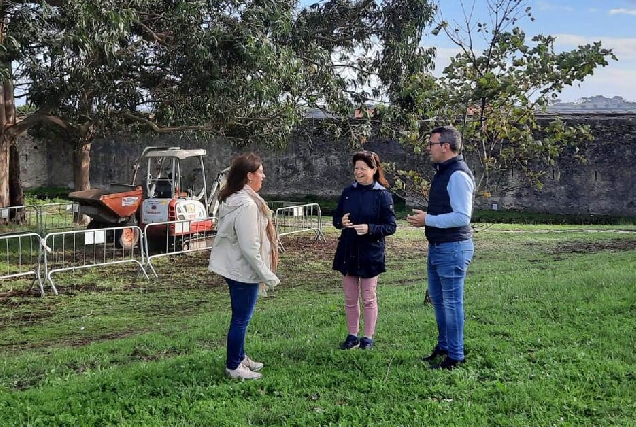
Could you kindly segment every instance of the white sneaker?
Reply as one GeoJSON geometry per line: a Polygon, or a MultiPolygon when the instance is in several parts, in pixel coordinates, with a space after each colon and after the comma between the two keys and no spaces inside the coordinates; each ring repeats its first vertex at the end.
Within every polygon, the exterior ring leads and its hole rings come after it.
{"type": "Polygon", "coordinates": [[[246,380],[244,379],[258,379],[262,377],[262,374],[252,371],[243,364],[239,364],[237,368],[233,370],[226,368],[226,373],[230,378],[246,380]]]}
{"type": "Polygon", "coordinates": [[[247,367],[248,368],[252,371],[259,371],[263,368],[264,364],[260,362],[253,361],[253,360],[248,357],[250,356],[245,355],[243,360],[241,363],[242,365],[247,367]]]}

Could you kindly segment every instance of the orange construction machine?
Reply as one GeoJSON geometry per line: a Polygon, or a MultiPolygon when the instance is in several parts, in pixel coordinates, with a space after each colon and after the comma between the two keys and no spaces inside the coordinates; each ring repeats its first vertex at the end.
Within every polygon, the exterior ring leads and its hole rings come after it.
{"type": "MultiPolygon", "coordinates": [[[[204,162],[206,149],[182,149],[178,147],[146,147],[135,163],[131,185],[113,183],[106,189],[94,189],[69,193],[69,198],[79,204],[79,213],[89,216],[91,220],[87,228],[91,229],[123,226],[127,225],[144,227],[149,224],[183,220],[188,222],[188,227],[183,227],[178,224],[169,224],[165,227],[150,227],[147,238],[151,240],[166,239],[166,233],[171,236],[195,235],[210,232],[215,226],[213,219],[218,208],[218,194],[225,181],[228,168],[219,173],[208,191],[204,162]],[[146,176],[136,185],[138,171],[143,161],[146,163],[146,176]]],[[[138,244],[139,236],[137,229],[132,227],[119,230],[115,236],[115,242],[119,247],[131,248],[138,244]]]]}

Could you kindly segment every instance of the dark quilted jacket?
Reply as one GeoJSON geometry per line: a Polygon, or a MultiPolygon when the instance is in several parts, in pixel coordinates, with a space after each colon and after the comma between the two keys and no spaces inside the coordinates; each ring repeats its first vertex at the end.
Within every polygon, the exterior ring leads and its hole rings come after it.
{"type": "Polygon", "coordinates": [[[385,271],[385,236],[394,234],[397,228],[391,193],[378,183],[373,184],[365,186],[355,183],[345,189],[340,197],[333,219],[333,224],[337,229],[342,229],[333,263],[333,269],[345,274],[367,278],[374,277],[385,271]],[[342,218],[345,213],[350,213],[349,219],[355,224],[368,224],[369,232],[365,235],[358,235],[353,228],[342,228],[342,218]]]}

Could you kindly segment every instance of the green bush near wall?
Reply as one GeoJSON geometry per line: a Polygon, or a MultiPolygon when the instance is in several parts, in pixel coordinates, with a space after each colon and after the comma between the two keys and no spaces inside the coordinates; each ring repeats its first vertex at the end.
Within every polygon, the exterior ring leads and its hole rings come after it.
{"type": "Polygon", "coordinates": [[[43,200],[52,199],[66,199],[68,195],[72,190],[62,187],[39,187],[33,189],[25,190],[24,192],[26,200],[31,199],[43,200]]]}
{"type": "Polygon", "coordinates": [[[601,215],[579,214],[580,215],[566,214],[553,214],[530,212],[506,211],[476,210],[473,215],[473,223],[502,223],[525,224],[567,225],[609,225],[636,224],[636,216],[626,217],[628,216],[601,215]]]}

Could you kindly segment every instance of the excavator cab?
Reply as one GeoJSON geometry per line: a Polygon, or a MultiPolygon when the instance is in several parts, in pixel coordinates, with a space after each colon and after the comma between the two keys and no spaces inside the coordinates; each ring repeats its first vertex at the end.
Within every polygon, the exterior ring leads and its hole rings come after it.
{"type": "MultiPolygon", "coordinates": [[[[169,235],[193,235],[200,232],[213,231],[215,224],[214,219],[218,205],[217,195],[224,184],[228,169],[219,173],[208,192],[204,163],[205,149],[182,149],[178,147],[146,147],[134,164],[131,184],[112,184],[107,188],[73,192],[68,195],[70,199],[79,202],[79,213],[92,217],[89,227],[95,229],[119,226],[131,226],[118,232],[114,242],[120,247],[128,249],[136,246],[140,237],[134,226],[138,225],[143,229],[148,224],[183,220],[189,222],[188,227],[177,227],[173,225],[169,227],[169,235]],[[137,181],[137,173],[143,161],[146,162],[145,175],[141,181],[141,186],[137,181]]],[[[152,231],[167,229],[157,226],[152,231]]]]}
{"type": "MultiPolygon", "coordinates": [[[[206,181],[204,160],[206,149],[182,149],[178,147],[147,147],[140,156],[140,161],[146,161],[146,176],[143,181],[145,197],[162,199],[175,198],[185,198],[196,199],[207,206],[206,181]]],[[[138,160],[136,167],[140,164],[138,160]]]]}

